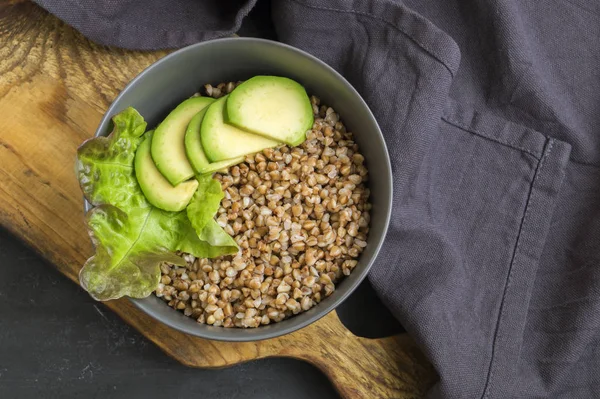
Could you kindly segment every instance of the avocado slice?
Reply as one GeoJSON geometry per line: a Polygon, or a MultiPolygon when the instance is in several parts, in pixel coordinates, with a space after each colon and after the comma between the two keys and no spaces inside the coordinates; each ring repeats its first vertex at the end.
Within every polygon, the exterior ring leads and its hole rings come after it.
{"type": "Polygon", "coordinates": [[[174,186],[194,176],[194,172],[186,156],[184,142],[184,138],[187,126],[194,115],[204,108],[214,102],[214,99],[206,97],[193,97],[184,101],[175,108],[160,124],[156,130],[152,141],[151,152],[152,158],[158,169],[167,180],[174,186]]]}
{"type": "Polygon", "coordinates": [[[247,131],[255,133],[295,147],[305,141],[307,131],[311,129],[314,121],[312,105],[304,87],[295,81],[287,78],[275,76],[255,76],[235,88],[228,98],[226,108],[227,122],[247,131]]]}
{"type": "Polygon", "coordinates": [[[224,118],[225,106],[228,96],[224,96],[217,100],[209,106],[203,119],[201,125],[201,141],[205,154],[211,162],[216,162],[234,158],[241,156],[258,152],[264,149],[277,146],[279,142],[257,135],[247,132],[225,123],[224,118]]]}
{"type": "Polygon", "coordinates": [[[187,128],[185,136],[185,149],[188,160],[197,174],[204,174],[211,173],[224,168],[240,163],[245,159],[243,156],[231,159],[211,163],[205,154],[201,141],[200,132],[201,124],[207,110],[207,108],[204,108],[195,115],[190,122],[187,128]]]}
{"type": "Polygon", "coordinates": [[[170,183],[160,172],[154,164],[151,154],[151,145],[154,140],[155,132],[150,131],[145,134],[145,138],[136,151],[134,167],[137,180],[143,193],[149,202],[158,208],[168,211],[180,211],[186,208],[198,186],[198,181],[193,179],[183,182],[174,187],[170,183]]]}

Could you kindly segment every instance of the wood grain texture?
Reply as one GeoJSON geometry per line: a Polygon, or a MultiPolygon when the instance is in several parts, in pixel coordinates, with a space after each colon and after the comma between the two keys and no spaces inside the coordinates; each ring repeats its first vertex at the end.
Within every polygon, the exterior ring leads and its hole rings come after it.
{"type": "MultiPolygon", "coordinates": [[[[79,269],[92,252],[85,228],[82,212],[82,198],[73,170],[76,148],[85,139],[91,136],[109,104],[127,82],[151,63],[164,56],[166,52],[133,52],[95,45],[35,5],[20,1],[0,1],[0,223],[26,242],[75,282],[79,269]]],[[[308,327],[284,337],[252,343],[226,343],[200,339],[177,332],[155,321],[138,310],[128,300],[117,300],[105,304],[174,358],[187,365],[195,367],[221,367],[264,357],[287,356],[306,360],[320,368],[332,381],[344,398],[419,398],[438,378],[411,338],[405,335],[373,340],[356,337],[342,325],[334,312],[308,327]]]]}

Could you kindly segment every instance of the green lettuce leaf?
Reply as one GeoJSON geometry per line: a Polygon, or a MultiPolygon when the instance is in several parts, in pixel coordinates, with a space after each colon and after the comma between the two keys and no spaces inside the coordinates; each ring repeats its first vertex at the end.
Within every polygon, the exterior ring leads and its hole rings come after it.
{"type": "Polygon", "coordinates": [[[207,249],[210,253],[209,257],[214,257],[223,255],[236,253],[239,249],[235,240],[222,229],[214,219],[214,216],[217,212],[224,194],[219,181],[213,179],[211,175],[197,176],[199,184],[198,188],[186,210],[188,218],[195,231],[201,240],[209,244],[207,249]]]}
{"type": "Polygon", "coordinates": [[[197,176],[198,188],[188,206],[186,209],[188,217],[191,221],[192,225],[198,234],[203,230],[208,221],[213,219],[219,208],[221,200],[223,199],[224,195],[219,181],[213,179],[211,175],[197,176]]]}
{"type": "Polygon", "coordinates": [[[185,212],[167,212],[154,207],[139,209],[126,213],[113,205],[104,204],[94,208],[88,213],[87,218],[91,238],[96,250],[95,255],[88,259],[80,273],[80,283],[95,300],[115,299],[126,295],[135,298],[147,297],[156,289],[160,278],[160,263],[167,262],[177,265],[185,265],[185,261],[179,256],[175,255],[174,250],[190,253],[199,258],[209,258],[236,253],[238,249],[236,242],[211,218],[204,228],[200,237],[193,228],[185,212]]]}
{"type": "Polygon", "coordinates": [[[122,208],[137,208],[150,206],[141,192],[134,173],[133,164],[135,152],[141,141],[146,128],[146,123],[141,115],[134,109],[130,107],[113,117],[114,131],[108,136],[89,139],[80,146],[77,153],[76,171],[80,185],[85,197],[92,205],[109,204],[122,208]]]}
{"type": "Polygon", "coordinates": [[[234,254],[238,252],[239,248],[234,239],[222,229],[214,219],[210,219],[203,229],[199,234],[199,238],[207,243],[209,248],[208,249],[209,255],[205,257],[211,258],[228,254],[234,254]]]}
{"type": "Polygon", "coordinates": [[[79,275],[81,285],[95,300],[104,300],[115,299],[126,295],[131,297],[142,298],[151,294],[157,287],[160,277],[160,264],[165,261],[178,265],[184,265],[185,261],[171,251],[181,239],[178,232],[185,222],[182,212],[176,213],[166,212],[153,207],[134,210],[127,213],[112,205],[105,204],[96,207],[88,213],[87,218],[90,234],[97,252],[85,264],[79,275]]]}
{"type": "Polygon", "coordinates": [[[184,260],[175,251],[190,253],[197,257],[210,258],[237,252],[238,248],[233,238],[223,231],[214,219],[223,195],[219,182],[210,177],[201,179],[201,192],[196,194],[191,203],[191,211],[167,212],[154,207],[146,200],[135,178],[134,165],[135,152],[142,140],[146,124],[135,108],[128,108],[114,117],[114,131],[107,137],[99,137],[87,141],[78,149],[77,174],[86,199],[95,206],[87,215],[87,224],[96,252],[85,264],[80,273],[80,283],[94,299],[101,300],[115,299],[126,295],[140,299],[149,295],[158,287],[160,276],[160,264],[166,262],[184,266],[184,260]]]}

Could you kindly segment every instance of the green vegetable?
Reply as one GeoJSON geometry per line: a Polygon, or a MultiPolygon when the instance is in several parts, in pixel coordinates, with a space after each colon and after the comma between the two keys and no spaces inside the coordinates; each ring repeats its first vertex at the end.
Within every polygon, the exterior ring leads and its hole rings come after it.
{"type": "Polygon", "coordinates": [[[197,178],[198,183],[198,187],[190,203],[187,208],[187,214],[195,230],[200,233],[208,222],[217,212],[219,208],[220,202],[224,196],[220,183],[209,175],[205,175],[197,178]]]}
{"type": "Polygon", "coordinates": [[[194,176],[194,171],[187,158],[185,150],[184,139],[187,127],[191,119],[200,111],[215,101],[213,98],[203,97],[193,97],[184,101],[173,110],[156,129],[154,137],[152,141],[151,150],[152,158],[161,174],[174,186],[189,179],[194,176]]]}
{"type": "MultiPolygon", "coordinates": [[[[221,201],[224,196],[219,182],[211,177],[206,175],[198,178],[199,187],[187,209],[187,214],[191,223],[201,240],[205,241],[214,248],[218,248],[222,252],[229,254],[237,253],[238,248],[236,242],[223,230],[213,218],[218,210],[221,201]]],[[[210,258],[215,256],[206,256],[210,258]]]]}
{"type": "Polygon", "coordinates": [[[202,146],[200,132],[201,124],[208,107],[206,107],[194,116],[188,125],[185,136],[185,149],[188,160],[197,174],[206,174],[235,165],[244,161],[245,157],[240,157],[211,163],[207,157],[202,146]]]}
{"type": "Polygon", "coordinates": [[[95,300],[107,300],[127,296],[141,298],[148,296],[156,289],[160,276],[160,263],[167,262],[179,265],[185,264],[182,258],[174,254],[173,250],[180,247],[194,248],[193,244],[187,246],[181,243],[183,238],[188,239],[193,236],[181,237],[186,235],[189,224],[184,212],[175,213],[163,211],[153,207],[131,210],[127,213],[114,206],[106,204],[96,207],[88,213],[87,219],[91,237],[97,252],[86,262],[79,275],[81,285],[95,300]]]}
{"type": "Polygon", "coordinates": [[[156,139],[152,137],[154,132],[150,131],[145,134],[145,138],[138,148],[136,152],[134,167],[137,181],[147,200],[153,205],[161,209],[168,211],[180,211],[186,208],[198,187],[198,182],[194,179],[182,182],[173,187],[157,168],[152,159],[151,152],[151,143],[156,139]]]}
{"type": "Polygon", "coordinates": [[[226,254],[235,254],[239,249],[235,240],[222,229],[214,219],[210,219],[199,235],[200,239],[209,244],[209,249],[208,247],[209,254],[205,257],[212,258],[226,254]]]}
{"type": "Polygon", "coordinates": [[[142,137],[146,128],[146,123],[140,114],[134,109],[130,107],[113,117],[114,131],[107,137],[97,137],[86,141],[78,148],[77,155],[76,171],[80,185],[85,197],[92,205],[109,204],[119,207],[136,207],[149,206],[141,192],[134,174],[133,164],[137,148],[142,141],[142,137]]]}
{"type": "Polygon", "coordinates": [[[265,149],[279,145],[278,142],[237,128],[232,125],[227,124],[224,118],[225,107],[228,96],[224,96],[217,100],[209,106],[202,120],[200,129],[201,143],[205,154],[211,162],[217,162],[231,159],[261,151],[265,149]]]}
{"type": "Polygon", "coordinates": [[[77,174],[83,191],[89,202],[96,206],[87,214],[87,223],[97,252],[86,263],[80,273],[80,284],[97,300],[115,299],[125,295],[138,298],[149,296],[158,286],[160,275],[160,263],[165,262],[181,265],[186,264],[174,251],[181,251],[190,253],[197,257],[214,257],[237,252],[238,248],[234,240],[221,229],[213,218],[223,194],[215,192],[220,183],[209,178],[202,178],[202,192],[192,198],[189,211],[169,212],[153,207],[145,198],[137,182],[134,171],[135,152],[141,141],[146,125],[141,116],[131,107],[114,117],[114,131],[107,137],[97,137],[86,142],[78,149],[77,174]]]}
{"type": "Polygon", "coordinates": [[[310,130],[313,124],[313,114],[311,102],[303,86],[291,79],[275,76],[255,76],[242,83],[229,96],[226,107],[227,122],[246,131],[255,133],[280,142],[284,142],[291,146],[297,146],[306,140],[306,130],[310,130]]]}
{"type": "Polygon", "coordinates": [[[220,183],[209,175],[206,175],[198,177],[198,188],[186,210],[188,218],[199,239],[206,243],[206,254],[201,257],[211,258],[227,254],[233,254],[238,251],[238,247],[234,239],[223,230],[214,219],[214,216],[217,212],[221,201],[224,196],[220,183]]]}

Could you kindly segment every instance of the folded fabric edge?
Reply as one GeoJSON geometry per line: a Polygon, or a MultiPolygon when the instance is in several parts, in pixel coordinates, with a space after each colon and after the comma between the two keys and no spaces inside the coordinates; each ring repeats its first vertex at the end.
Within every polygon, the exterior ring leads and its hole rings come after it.
{"type": "Polygon", "coordinates": [[[89,39],[101,45],[116,47],[129,50],[152,50],[173,49],[182,47],[203,41],[231,36],[239,30],[243,20],[255,6],[258,0],[248,0],[237,12],[230,28],[225,30],[205,30],[200,29],[182,30],[159,30],[140,25],[124,24],[113,20],[109,20],[98,14],[93,14],[76,2],[70,2],[70,9],[77,9],[76,15],[69,14],[65,6],[59,2],[38,0],[32,0],[38,5],[74,28],[89,39]]]}
{"type": "Polygon", "coordinates": [[[563,181],[571,150],[571,145],[548,137],[545,144],[543,154],[537,166],[526,205],[508,274],[500,307],[492,347],[492,354],[488,374],[481,397],[485,399],[511,397],[506,381],[514,381],[517,368],[530,299],[539,263],[551,222],[557,198],[563,181]],[[504,367],[508,364],[514,365],[514,367],[504,367]]]}

